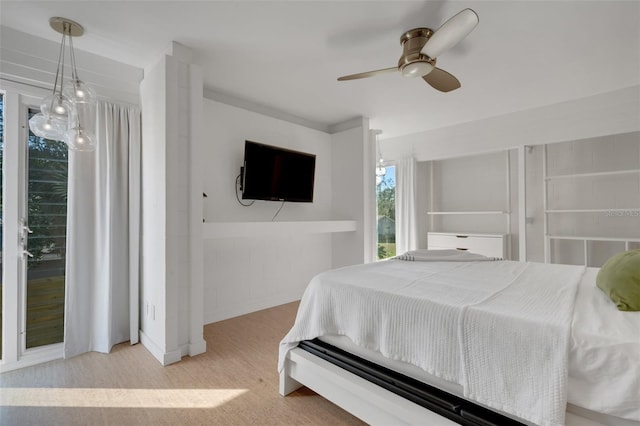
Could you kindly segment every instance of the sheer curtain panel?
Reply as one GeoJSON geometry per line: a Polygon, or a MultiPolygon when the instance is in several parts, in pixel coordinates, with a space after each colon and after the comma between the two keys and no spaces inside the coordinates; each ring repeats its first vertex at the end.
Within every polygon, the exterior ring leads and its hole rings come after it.
{"type": "Polygon", "coordinates": [[[100,100],[96,108],[94,128],[97,141],[96,152],[69,152],[69,169],[67,243],[67,262],[64,350],[65,359],[88,351],[109,352],[114,344],[130,340],[132,344],[138,342],[139,300],[138,266],[139,262],[140,172],[141,117],[139,107],[111,104],[100,100]]]}
{"type": "Polygon", "coordinates": [[[418,240],[417,229],[416,187],[416,160],[412,157],[400,160],[396,164],[396,253],[399,255],[411,250],[417,249],[418,240]]]}

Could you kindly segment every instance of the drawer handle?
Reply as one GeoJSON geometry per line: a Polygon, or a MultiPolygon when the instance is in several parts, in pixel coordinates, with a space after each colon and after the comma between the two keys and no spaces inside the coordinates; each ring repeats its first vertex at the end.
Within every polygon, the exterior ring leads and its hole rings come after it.
{"type": "Polygon", "coordinates": [[[456,248],[456,250],[465,251],[469,250],[467,249],[469,248],[456,248]]]}
{"type": "Polygon", "coordinates": [[[456,238],[468,238],[468,235],[456,235],[456,238]]]}

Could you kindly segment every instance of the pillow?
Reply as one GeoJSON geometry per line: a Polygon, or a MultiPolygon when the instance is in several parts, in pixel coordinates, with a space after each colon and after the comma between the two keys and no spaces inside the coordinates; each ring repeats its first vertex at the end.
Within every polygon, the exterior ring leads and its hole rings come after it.
{"type": "Polygon", "coordinates": [[[616,305],[619,311],[640,311],[640,249],[636,249],[616,254],[607,260],[598,273],[596,280],[597,285],[616,305]]]}

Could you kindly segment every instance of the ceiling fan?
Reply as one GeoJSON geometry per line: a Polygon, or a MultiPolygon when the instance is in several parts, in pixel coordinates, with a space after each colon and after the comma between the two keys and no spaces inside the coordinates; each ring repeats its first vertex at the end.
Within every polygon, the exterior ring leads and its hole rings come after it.
{"type": "Polygon", "coordinates": [[[437,31],[427,28],[415,28],[404,33],[400,39],[403,51],[396,67],[371,71],[339,77],[337,81],[343,81],[370,77],[397,71],[407,77],[416,77],[420,76],[430,85],[441,92],[449,92],[462,86],[457,78],[445,71],[436,67],[436,59],[442,52],[453,47],[463,39],[475,28],[479,21],[477,14],[472,9],[465,9],[449,19],[437,31]]]}

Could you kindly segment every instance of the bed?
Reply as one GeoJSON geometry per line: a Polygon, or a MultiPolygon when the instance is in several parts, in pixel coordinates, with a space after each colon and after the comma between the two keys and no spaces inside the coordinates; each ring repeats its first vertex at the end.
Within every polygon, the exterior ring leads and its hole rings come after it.
{"type": "Polygon", "coordinates": [[[281,342],[279,355],[280,393],[285,396],[303,384],[370,424],[503,424],[507,420],[525,424],[548,425],[638,425],[640,421],[640,312],[619,312],[595,284],[597,269],[577,266],[498,261],[469,253],[416,251],[412,256],[365,265],[352,266],[322,273],[311,281],[302,299],[294,326],[281,342]],[[323,345],[367,365],[366,371],[390,372],[452,397],[447,404],[459,407],[455,416],[417,401],[411,393],[397,391],[343,363],[313,350],[314,345],[323,345]]]}

